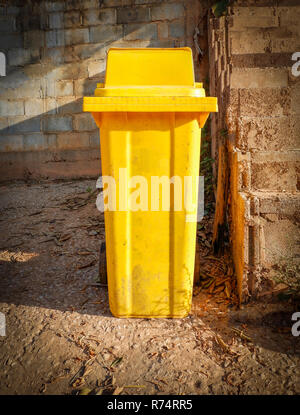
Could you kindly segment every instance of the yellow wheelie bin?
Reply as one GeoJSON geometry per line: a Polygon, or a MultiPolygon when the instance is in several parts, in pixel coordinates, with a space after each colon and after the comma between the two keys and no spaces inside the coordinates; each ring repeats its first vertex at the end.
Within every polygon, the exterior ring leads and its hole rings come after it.
{"type": "Polygon", "coordinates": [[[217,98],[207,97],[201,83],[195,83],[191,48],[162,49],[158,48],[112,48],[108,51],[105,83],[97,85],[94,97],[84,97],[83,110],[92,113],[100,132],[102,175],[104,186],[104,207],[109,304],[112,314],[117,317],[160,318],[181,318],[188,315],[191,308],[197,225],[197,200],[200,157],[201,129],[211,112],[217,112],[217,98]]]}

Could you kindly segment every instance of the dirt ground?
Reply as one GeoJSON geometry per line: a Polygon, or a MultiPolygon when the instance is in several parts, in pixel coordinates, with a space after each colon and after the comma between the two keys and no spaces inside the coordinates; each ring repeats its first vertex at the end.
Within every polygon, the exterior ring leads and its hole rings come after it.
{"type": "Polygon", "coordinates": [[[195,288],[191,315],[184,319],[115,319],[109,311],[107,288],[98,284],[98,262],[100,241],[104,239],[103,217],[95,206],[95,180],[62,182],[16,183],[0,186],[0,245],[0,310],[6,317],[6,336],[0,337],[0,394],[62,394],[87,393],[89,388],[94,394],[108,393],[123,394],[299,394],[300,337],[293,337],[291,333],[292,305],[270,299],[238,308],[232,288],[232,269],[226,258],[214,258],[210,253],[211,218],[205,219],[198,232],[202,262],[202,284],[206,289],[195,288]],[[205,281],[205,272],[213,275],[214,279],[205,281]]]}

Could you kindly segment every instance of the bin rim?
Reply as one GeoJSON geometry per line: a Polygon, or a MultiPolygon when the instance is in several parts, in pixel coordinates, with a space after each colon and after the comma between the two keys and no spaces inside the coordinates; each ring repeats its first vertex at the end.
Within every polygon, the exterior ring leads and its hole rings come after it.
{"type": "Polygon", "coordinates": [[[205,97],[205,92],[203,88],[201,83],[197,83],[202,86],[193,86],[195,87],[180,85],[159,85],[143,86],[137,85],[115,86],[110,86],[106,87],[102,86],[104,84],[97,84],[97,87],[95,91],[95,97],[153,97],[155,96],[160,97],[175,97],[179,96],[186,97],[205,97]]]}
{"type": "Polygon", "coordinates": [[[134,96],[119,96],[115,97],[84,97],[83,102],[83,111],[86,112],[190,112],[205,113],[216,112],[218,111],[217,98],[213,97],[199,97],[177,96],[158,96],[146,97],[142,96],[138,97],[134,96]]]}

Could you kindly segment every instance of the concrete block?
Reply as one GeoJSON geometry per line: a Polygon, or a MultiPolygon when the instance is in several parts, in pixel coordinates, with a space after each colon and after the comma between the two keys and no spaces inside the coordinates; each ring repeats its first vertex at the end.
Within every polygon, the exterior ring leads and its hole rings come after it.
{"type": "Polygon", "coordinates": [[[168,38],[169,35],[168,30],[168,23],[166,22],[162,22],[158,23],[158,35],[159,39],[166,38],[168,38]]]}
{"type": "Polygon", "coordinates": [[[72,81],[76,79],[81,78],[88,77],[87,64],[86,62],[79,62],[75,64],[70,63],[58,66],[59,67],[52,68],[52,70],[51,71],[47,73],[46,78],[47,79],[54,81],[65,80],[70,80],[72,81]]]}
{"type": "Polygon", "coordinates": [[[300,147],[300,117],[298,113],[297,115],[293,115],[290,117],[291,135],[291,140],[294,145],[293,146],[294,149],[299,149],[300,147]]]}
{"type": "Polygon", "coordinates": [[[47,149],[47,144],[48,144],[46,135],[42,133],[33,133],[29,134],[25,134],[23,139],[24,151],[42,151],[47,149]]]}
{"type": "Polygon", "coordinates": [[[249,28],[266,28],[277,27],[279,23],[278,21],[278,17],[273,15],[274,16],[269,16],[257,15],[253,16],[249,15],[251,16],[232,16],[230,20],[231,20],[230,25],[230,30],[235,31],[239,31],[243,32],[249,28]]]}
{"type": "Polygon", "coordinates": [[[15,134],[27,132],[40,132],[41,130],[41,122],[40,117],[35,117],[29,118],[25,116],[16,116],[14,117],[8,117],[9,131],[10,134],[15,134]]]}
{"type": "Polygon", "coordinates": [[[297,191],[297,172],[299,169],[299,164],[293,163],[285,163],[275,162],[271,164],[269,163],[262,164],[258,164],[252,163],[252,172],[251,181],[252,189],[258,191],[274,191],[293,192],[297,191]]]}
{"type": "Polygon", "coordinates": [[[163,1],[161,0],[135,0],[135,4],[138,5],[146,5],[151,4],[153,5],[155,3],[160,3],[163,1]]]}
{"type": "Polygon", "coordinates": [[[275,88],[279,87],[280,88],[288,86],[288,69],[270,68],[266,69],[256,68],[233,68],[231,75],[231,88],[275,88]]]}
{"type": "Polygon", "coordinates": [[[20,14],[21,10],[21,8],[17,6],[6,6],[6,11],[7,15],[16,15],[20,14]]]}
{"type": "Polygon", "coordinates": [[[29,81],[23,78],[21,74],[19,80],[17,73],[13,78],[9,79],[11,77],[5,77],[5,82],[0,84],[0,97],[4,97],[4,99],[20,99],[29,97],[30,98],[40,98],[42,86],[41,79],[34,79],[29,81]],[[21,82],[18,81],[21,80],[21,82]]]}
{"type": "Polygon", "coordinates": [[[167,4],[163,4],[156,6],[151,7],[151,18],[153,21],[160,20],[171,20],[182,17],[184,14],[184,7],[182,3],[177,3],[167,4]]]}
{"type": "Polygon", "coordinates": [[[62,11],[64,8],[64,2],[58,1],[57,2],[53,1],[47,1],[44,3],[45,9],[47,12],[51,12],[62,11]]]}
{"type": "Polygon", "coordinates": [[[293,192],[297,191],[297,187],[299,164],[299,155],[297,151],[265,152],[260,151],[256,153],[252,153],[251,162],[251,186],[253,190],[261,191],[263,190],[267,191],[288,192],[293,192]]]}
{"type": "Polygon", "coordinates": [[[8,121],[7,117],[0,117],[0,135],[2,134],[3,130],[8,129],[8,121]]]}
{"type": "Polygon", "coordinates": [[[112,7],[121,6],[132,5],[132,0],[103,0],[103,7],[112,7]]]}
{"type": "Polygon", "coordinates": [[[230,32],[229,36],[230,38],[230,49],[232,54],[245,54],[260,53],[264,53],[268,51],[270,47],[270,40],[263,37],[263,31],[254,29],[248,29],[247,31],[241,32],[230,32]]]}
{"type": "Polygon", "coordinates": [[[297,38],[277,39],[271,39],[270,45],[272,53],[289,53],[292,55],[295,51],[299,51],[300,49],[300,40],[298,35],[297,38]]]}
{"type": "Polygon", "coordinates": [[[281,26],[274,28],[269,28],[268,30],[264,30],[263,33],[263,37],[266,38],[273,40],[274,39],[288,39],[296,38],[300,33],[300,29],[298,26],[292,25],[291,25],[283,27],[281,26]]]}
{"type": "Polygon", "coordinates": [[[57,136],[54,134],[46,134],[47,142],[47,149],[52,150],[56,149],[57,145],[57,136]]]}
{"type": "Polygon", "coordinates": [[[89,41],[89,29],[87,28],[82,28],[80,29],[69,29],[65,30],[65,44],[67,45],[71,45],[84,43],[88,43],[89,41]]]}
{"type": "Polygon", "coordinates": [[[272,265],[279,263],[282,265],[288,261],[292,261],[300,255],[298,239],[299,229],[295,221],[287,217],[284,217],[276,220],[265,220],[261,219],[263,233],[264,247],[263,264],[267,265],[272,265]]]}
{"type": "Polygon", "coordinates": [[[58,104],[55,98],[45,98],[44,101],[44,111],[46,114],[47,115],[55,115],[57,112],[57,108],[58,104]]]}
{"type": "Polygon", "coordinates": [[[63,18],[64,27],[67,28],[73,28],[81,24],[81,16],[79,11],[71,10],[73,11],[66,12],[64,13],[63,18]]]}
{"type": "Polygon", "coordinates": [[[292,113],[296,114],[300,114],[300,90],[299,85],[296,84],[295,86],[291,87],[291,107],[292,113]]]}
{"type": "Polygon", "coordinates": [[[154,41],[148,40],[128,40],[125,38],[124,38],[117,41],[110,43],[110,47],[125,48],[138,48],[143,47],[141,48],[149,47],[154,43],[156,42],[160,44],[165,41],[152,40],[154,41]]]}
{"type": "Polygon", "coordinates": [[[54,80],[46,78],[44,82],[43,89],[43,93],[45,97],[50,98],[48,97],[52,98],[56,97],[56,90],[55,86],[56,84],[54,80]]]}
{"type": "Polygon", "coordinates": [[[53,47],[64,46],[65,42],[64,35],[64,30],[52,30],[46,32],[46,47],[51,48],[53,47]]]}
{"type": "Polygon", "coordinates": [[[39,30],[34,30],[36,31],[30,31],[24,32],[24,47],[27,48],[31,49],[34,48],[39,48],[44,46],[45,44],[45,35],[43,31],[39,30]]]}
{"type": "Polygon", "coordinates": [[[39,30],[47,27],[46,21],[44,19],[45,14],[41,13],[37,11],[35,12],[31,9],[25,6],[22,11],[22,13],[17,19],[17,29],[21,31],[39,30]]]}
{"type": "Polygon", "coordinates": [[[54,13],[50,13],[48,16],[49,28],[52,29],[60,29],[64,27],[64,14],[61,12],[56,12],[54,13]]]}
{"type": "Polygon", "coordinates": [[[125,31],[124,36],[125,40],[156,40],[158,36],[157,26],[158,25],[154,23],[151,23],[147,24],[130,24],[124,25],[124,29],[125,31]]]}
{"type": "Polygon", "coordinates": [[[150,20],[150,8],[146,7],[128,7],[126,8],[118,8],[117,11],[117,23],[120,24],[134,23],[145,22],[149,22],[150,20]]]}
{"type": "MultiPolygon", "coordinates": [[[[74,46],[65,46],[64,49],[64,61],[65,63],[69,63],[76,62],[76,63],[80,61],[78,55],[77,56],[74,50],[74,46]]],[[[81,46],[83,46],[82,44],[81,46]]]]}
{"type": "Polygon", "coordinates": [[[103,1],[102,0],[100,5],[99,0],[80,0],[82,1],[74,0],[66,0],[64,1],[65,5],[65,10],[73,10],[80,9],[78,10],[93,8],[98,8],[102,6],[103,1]]]}
{"type": "Polygon", "coordinates": [[[74,60],[78,59],[82,60],[91,58],[96,59],[105,59],[108,48],[108,46],[104,46],[101,44],[87,44],[85,45],[77,45],[73,46],[74,60]]]}
{"type": "Polygon", "coordinates": [[[119,39],[123,37],[123,26],[121,25],[110,26],[104,25],[100,25],[102,26],[92,27],[90,29],[90,42],[93,43],[100,43],[112,41],[119,39]]]}
{"type": "MultiPolygon", "coordinates": [[[[45,30],[49,28],[48,23],[49,23],[48,21],[48,17],[46,13],[42,13],[36,16],[39,18],[40,22],[40,23],[39,27],[35,28],[38,29],[45,30]]],[[[32,27],[31,29],[33,29],[32,27]]]]}
{"type": "Polygon", "coordinates": [[[100,11],[99,9],[93,9],[85,10],[83,15],[83,19],[84,25],[91,26],[89,25],[110,24],[116,24],[117,20],[117,14],[116,9],[111,8],[103,9],[101,7],[100,11]]]}
{"type": "Polygon", "coordinates": [[[283,27],[289,27],[292,25],[299,26],[300,14],[300,5],[297,7],[278,7],[277,10],[280,20],[280,25],[283,27]]]}
{"type": "MultiPolygon", "coordinates": [[[[293,126],[290,117],[261,117],[263,118],[243,116],[238,118],[238,134],[236,137],[236,146],[242,150],[273,151],[279,151],[297,148],[297,137],[294,136],[293,131],[293,126]]],[[[298,145],[299,143],[299,137],[298,139],[298,145]]]]}
{"type": "Polygon", "coordinates": [[[58,113],[61,114],[71,114],[82,113],[82,111],[83,97],[79,97],[73,96],[71,97],[63,97],[57,98],[57,103],[58,113]]]}
{"type": "Polygon", "coordinates": [[[50,116],[44,119],[43,122],[43,131],[48,132],[70,131],[72,130],[72,117],[67,115],[63,116],[50,116]]]}
{"type": "Polygon", "coordinates": [[[179,20],[177,21],[176,21],[169,23],[169,36],[173,38],[183,38],[185,34],[185,25],[184,20],[179,20]]]}
{"type": "Polygon", "coordinates": [[[23,135],[11,135],[3,136],[4,135],[0,136],[0,152],[12,152],[22,151],[23,149],[23,135]]]}
{"type": "Polygon", "coordinates": [[[74,90],[75,96],[80,96],[78,97],[87,96],[94,96],[94,92],[96,88],[96,83],[98,83],[94,80],[81,79],[74,81],[74,90]]]}
{"type": "Polygon", "coordinates": [[[72,97],[60,97],[56,98],[57,108],[58,113],[61,114],[67,114],[82,113],[82,106],[83,98],[81,97],[79,98],[74,96],[72,97]]]}
{"type": "Polygon", "coordinates": [[[270,193],[260,194],[259,207],[259,213],[262,214],[290,215],[294,215],[300,211],[300,199],[298,194],[291,194],[281,193],[280,199],[277,194],[270,193]]]}
{"type": "Polygon", "coordinates": [[[89,78],[95,77],[104,76],[106,68],[106,61],[104,60],[100,60],[96,61],[93,61],[88,63],[88,70],[89,78]]]}
{"type": "Polygon", "coordinates": [[[29,99],[25,101],[25,115],[28,116],[34,116],[39,115],[44,113],[45,109],[45,103],[43,99],[29,99]]]}
{"type": "Polygon", "coordinates": [[[274,10],[274,8],[270,7],[262,7],[264,6],[256,7],[239,7],[235,6],[234,5],[233,10],[235,16],[251,17],[255,16],[256,17],[262,17],[260,16],[267,17],[271,17],[275,15],[274,10]]]}
{"type": "Polygon", "coordinates": [[[89,148],[89,134],[87,133],[81,133],[72,132],[72,133],[57,134],[57,148],[60,149],[70,149],[85,148],[89,148]]]}
{"type": "Polygon", "coordinates": [[[239,89],[239,109],[235,108],[240,112],[240,116],[263,117],[281,117],[284,115],[289,115],[291,107],[291,100],[289,88],[261,88],[259,89],[239,89]]]}
{"type": "Polygon", "coordinates": [[[0,103],[0,117],[13,116],[24,115],[24,102],[22,101],[15,101],[1,100],[0,103]]]}
{"type": "MultiPolygon", "coordinates": [[[[177,40],[167,39],[163,39],[165,40],[150,40],[149,43],[146,47],[150,47],[159,48],[171,48],[178,47],[176,44],[177,40]]],[[[145,47],[141,45],[138,47],[145,47]]],[[[143,41],[138,41],[141,42],[143,41]]]]}
{"type": "Polygon", "coordinates": [[[95,130],[95,131],[89,134],[89,145],[91,148],[95,148],[100,150],[100,140],[99,129],[95,130]]]}
{"type": "Polygon", "coordinates": [[[56,81],[55,88],[55,94],[57,97],[62,96],[73,96],[73,81],[56,81]]]}
{"type": "Polygon", "coordinates": [[[40,58],[40,53],[38,49],[13,49],[8,52],[8,62],[10,66],[22,66],[30,64],[39,60],[40,58]]]}
{"type": "Polygon", "coordinates": [[[61,64],[65,62],[65,48],[63,47],[58,47],[56,48],[44,48],[43,53],[42,60],[46,63],[48,63],[56,66],[61,64]]]}
{"type": "MultiPolygon", "coordinates": [[[[0,32],[12,32],[16,30],[16,21],[15,17],[11,16],[0,16],[0,32]]],[[[3,34],[2,35],[3,37],[3,34]]]]}
{"type": "Polygon", "coordinates": [[[71,64],[66,64],[62,66],[62,70],[61,79],[72,80],[78,79],[81,78],[88,77],[88,73],[87,64],[85,61],[80,62],[76,63],[76,65],[69,63],[71,64]]]}
{"type": "Polygon", "coordinates": [[[81,131],[92,131],[96,129],[97,127],[93,118],[92,114],[88,113],[84,113],[82,114],[78,114],[74,115],[73,120],[73,126],[74,130],[81,131]]]}

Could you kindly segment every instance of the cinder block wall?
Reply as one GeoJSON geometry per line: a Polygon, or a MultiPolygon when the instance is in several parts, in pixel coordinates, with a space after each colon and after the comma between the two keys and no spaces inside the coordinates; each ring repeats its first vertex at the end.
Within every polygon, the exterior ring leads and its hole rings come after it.
{"type": "Polygon", "coordinates": [[[48,177],[54,178],[96,176],[100,174],[99,135],[95,124],[90,114],[82,113],[82,96],[93,95],[96,83],[104,80],[106,53],[109,47],[169,47],[190,46],[193,50],[195,60],[196,80],[201,81],[199,55],[195,47],[194,34],[197,45],[199,32],[197,28],[206,10],[207,1],[189,0],[113,0],[17,1],[13,0],[0,5],[0,51],[5,53],[7,61],[6,76],[0,78],[0,180],[48,177]]]}
{"type": "Polygon", "coordinates": [[[281,276],[277,269],[283,264],[299,264],[299,209],[300,205],[299,186],[300,154],[300,76],[292,76],[292,54],[300,49],[300,1],[256,1],[233,1],[233,7],[229,8],[227,16],[209,19],[210,71],[210,94],[218,96],[220,113],[213,117],[212,126],[213,145],[212,152],[217,161],[215,173],[218,178],[217,202],[214,233],[215,249],[222,243],[225,222],[230,223],[230,241],[238,280],[241,299],[246,300],[253,296],[259,296],[272,289],[281,276]]]}

